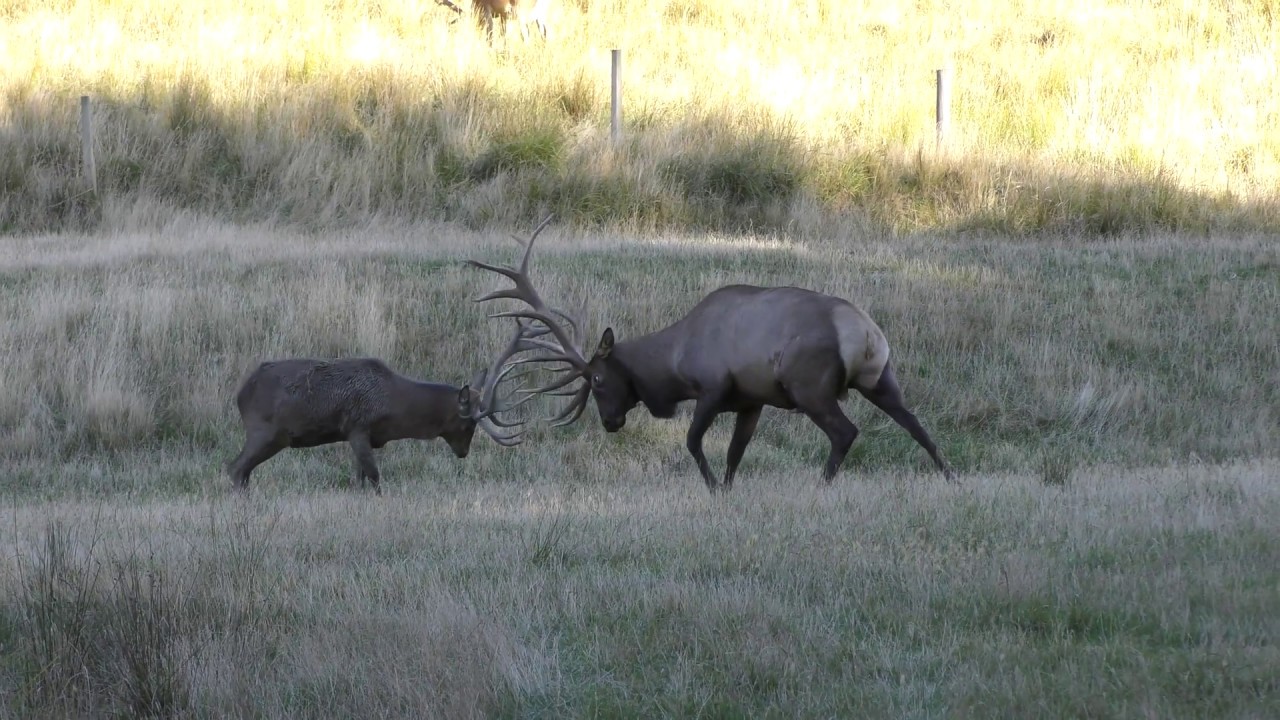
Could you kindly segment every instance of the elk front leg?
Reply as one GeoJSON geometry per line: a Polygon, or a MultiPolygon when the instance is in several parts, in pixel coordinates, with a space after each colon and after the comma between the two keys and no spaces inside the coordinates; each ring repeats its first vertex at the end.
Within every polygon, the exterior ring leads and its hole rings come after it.
{"type": "Polygon", "coordinates": [[[693,456],[710,491],[714,493],[717,489],[718,481],[712,470],[703,451],[702,441],[705,434],[720,411],[722,392],[700,396],[696,403],[691,424],[687,433],[686,445],[689,452],[693,456]]]}
{"type": "Polygon", "coordinates": [[[374,458],[373,451],[367,436],[363,434],[354,434],[348,440],[355,456],[360,482],[362,488],[367,477],[377,495],[381,495],[379,471],[374,458]]]}
{"type": "Polygon", "coordinates": [[[732,437],[730,441],[727,458],[727,466],[724,481],[725,490],[731,489],[737,467],[743,456],[746,447],[750,441],[756,429],[761,412],[761,406],[738,412],[732,437]]]}

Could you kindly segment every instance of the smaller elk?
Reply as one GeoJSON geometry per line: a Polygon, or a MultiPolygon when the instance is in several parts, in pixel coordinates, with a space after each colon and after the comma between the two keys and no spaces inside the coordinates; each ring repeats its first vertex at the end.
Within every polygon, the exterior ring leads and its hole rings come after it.
{"type": "Polygon", "coordinates": [[[505,434],[498,428],[515,428],[523,423],[504,422],[495,415],[515,407],[499,407],[496,388],[515,365],[506,361],[528,347],[527,342],[541,333],[518,321],[514,337],[489,368],[480,371],[471,383],[459,388],[447,384],[419,381],[398,374],[380,360],[372,358],[349,358],[330,360],[295,358],[263,362],[244,380],[236,399],[246,437],[243,449],[227,468],[236,489],[246,490],[252,470],[287,447],[302,448],[347,441],[355,456],[357,476],[362,488],[366,479],[380,496],[380,474],[372,451],[393,440],[443,438],[458,458],[466,458],[477,426],[505,448],[521,443],[520,431],[505,434]]]}

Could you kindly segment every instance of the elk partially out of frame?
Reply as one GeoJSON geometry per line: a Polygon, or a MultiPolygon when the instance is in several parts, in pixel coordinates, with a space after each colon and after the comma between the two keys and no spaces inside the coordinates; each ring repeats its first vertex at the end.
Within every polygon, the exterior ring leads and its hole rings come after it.
{"type": "Polygon", "coordinates": [[[495,19],[501,24],[504,37],[507,33],[507,25],[509,21],[515,21],[519,28],[522,39],[528,40],[528,24],[534,24],[545,41],[548,36],[547,16],[553,0],[472,0],[473,9],[477,16],[477,20],[485,30],[487,39],[492,42],[494,23],[495,19]]]}
{"type": "Polygon", "coordinates": [[[529,262],[535,240],[551,218],[545,219],[527,241],[519,269],[470,260],[470,265],[506,276],[515,286],[486,294],[475,302],[510,298],[528,307],[490,315],[531,319],[543,324],[554,337],[528,341],[551,354],[525,359],[568,364],[561,377],[550,385],[527,392],[572,395],[572,401],[552,421],[560,426],[572,423],[581,415],[590,397],[594,396],[604,430],[615,433],[624,426],[627,413],[641,402],[654,417],[670,419],[681,401],[696,400],[686,444],[710,490],[715,491],[719,483],[702,450],[703,437],[718,413],[736,412],[723,486],[731,488],[737,468],[765,405],[804,413],[828,435],[831,447],[823,478],[830,483],[859,433],[839,404],[851,387],[896,421],[924,448],[948,481],[955,476],[914,414],[908,410],[889,361],[889,346],[882,332],[866,313],[846,300],[795,287],[725,286],[706,295],[682,320],[649,335],[615,343],[613,329],[606,329],[592,358],[586,358],[579,341],[580,324],[564,312],[546,305],[529,280],[529,262]],[[586,381],[575,390],[568,387],[580,378],[586,381]]]}
{"type": "Polygon", "coordinates": [[[518,321],[515,333],[505,350],[469,384],[459,388],[447,384],[418,381],[396,373],[381,360],[370,358],[349,358],[330,360],[299,358],[263,362],[244,380],[236,399],[246,437],[242,452],[226,467],[236,489],[247,489],[252,470],[287,447],[303,448],[344,441],[349,443],[356,461],[356,476],[362,487],[367,478],[376,493],[381,494],[379,470],[372,451],[394,440],[443,438],[458,458],[466,458],[477,426],[502,446],[513,446],[522,441],[518,430],[507,434],[498,428],[515,428],[523,423],[502,421],[496,414],[515,406],[499,407],[498,386],[515,364],[507,362],[542,332],[518,321]]]}

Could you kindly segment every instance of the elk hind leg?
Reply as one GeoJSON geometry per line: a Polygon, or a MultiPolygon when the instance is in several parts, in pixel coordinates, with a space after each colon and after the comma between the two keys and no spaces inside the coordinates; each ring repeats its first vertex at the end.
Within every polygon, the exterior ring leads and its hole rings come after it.
{"type": "Polygon", "coordinates": [[[823,480],[829,484],[838,472],[843,461],[859,434],[857,427],[843,412],[834,396],[812,407],[801,406],[802,411],[826,433],[831,443],[831,449],[824,470],[823,480]]]}
{"type": "Polygon", "coordinates": [[[248,489],[249,477],[252,471],[259,465],[274,456],[286,447],[273,433],[265,431],[259,432],[247,431],[245,444],[240,454],[226,467],[236,489],[243,491],[248,489]]]}
{"type": "Polygon", "coordinates": [[[890,365],[886,364],[875,387],[870,390],[855,386],[858,391],[873,404],[884,412],[908,432],[915,441],[926,450],[937,467],[950,482],[955,480],[954,473],[941,456],[935,444],[912,412],[906,408],[902,392],[890,365]]]}
{"type": "Polygon", "coordinates": [[[824,480],[829,484],[838,471],[849,450],[859,434],[858,428],[844,413],[839,403],[838,394],[832,390],[839,382],[833,377],[825,375],[789,389],[794,406],[826,433],[832,445],[824,471],[824,480]]]}

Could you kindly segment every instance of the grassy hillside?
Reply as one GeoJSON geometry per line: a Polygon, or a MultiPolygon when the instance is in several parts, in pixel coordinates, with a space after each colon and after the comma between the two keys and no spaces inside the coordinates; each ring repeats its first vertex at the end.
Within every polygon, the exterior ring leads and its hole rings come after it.
{"type": "Polygon", "coordinates": [[[1099,235],[1158,229],[1280,229],[1275,189],[1280,183],[1280,101],[1275,93],[1279,29],[1275,1],[1194,3],[896,2],[565,0],[556,7],[550,43],[499,40],[492,50],[475,30],[429,0],[224,2],[18,0],[0,11],[0,233],[83,227],[155,227],[176,210],[198,210],[226,220],[271,220],[304,227],[346,226],[377,217],[456,219],[473,226],[522,224],[550,209],[581,227],[778,229],[801,235],[848,235],[869,225],[895,230],[986,229],[1016,233],[1073,228],[1099,235]],[[82,93],[97,99],[100,203],[81,192],[75,103],[82,93]],[[954,134],[943,153],[933,146],[933,72],[945,64],[954,68],[954,134]],[[609,48],[624,49],[626,140],[616,149],[607,143],[609,48]]]}
{"type": "MultiPolygon", "coordinates": [[[[854,249],[845,241],[806,242],[745,238],[579,234],[557,226],[548,231],[536,268],[546,296],[583,311],[593,340],[609,325],[624,339],[673,322],[709,290],[733,282],[800,285],[850,298],[867,308],[887,332],[908,398],[962,470],[1025,468],[1048,443],[1064,442],[1077,461],[1163,462],[1186,457],[1233,458],[1271,452],[1280,430],[1280,380],[1273,370],[1280,334],[1280,257],[1275,243],[1263,238],[1128,241],[1103,245],[1069,239],[1024,245],[982,240],[869,238],[854,249]]],[[[508,260],[516,249],[498,233],[474,233],[436,224],[332,234],[280,234],[191,220],[154,235],[114,234],[10,241],[0,297],[4,383],[0,383],[0,453],[36,462],[83,453],[147,453],[177,445],[231,453],[234,441],[231,400],[237,381],[262,358],[286,356],[374,355],[418,376],[462,384],[500,347],[507,329],[489,321],[471,299],[495,284],[494,278],[460,263],[469,255],[508,260]]],[[[783,415],[767,422],[747,462],[775,468],[826,455],[826,438],[802,418],[783,415]]],[[[899,466],[926,462],[909,438],[860,399],[849,407],[870,426],[852,461],[899,466]]],[[[628,442],[649,445],[683,469],[680,426],[640,423],[628,442]]]]}

